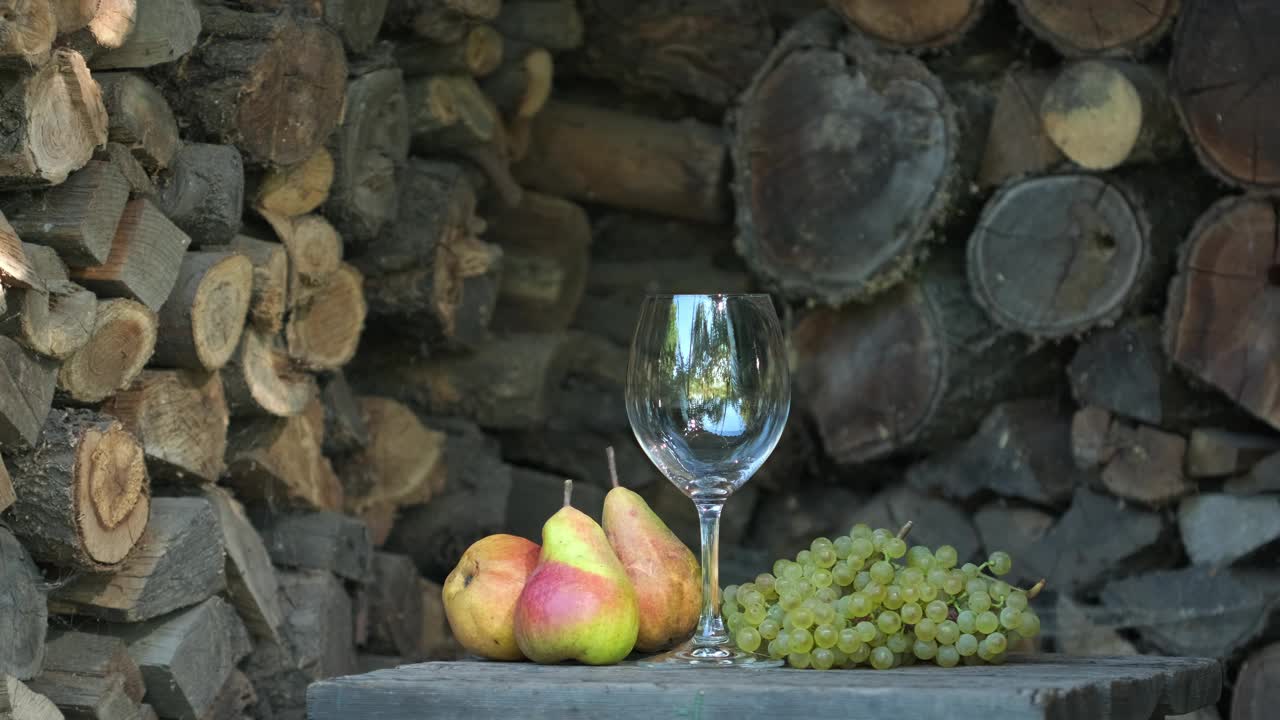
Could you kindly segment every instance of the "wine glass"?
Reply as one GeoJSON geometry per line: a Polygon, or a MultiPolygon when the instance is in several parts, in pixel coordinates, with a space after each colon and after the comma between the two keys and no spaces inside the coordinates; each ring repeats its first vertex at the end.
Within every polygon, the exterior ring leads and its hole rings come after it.
{"type": "Polygon", "coordinates": [[[700,619],[691,640],[675,650],[645,662],[651,666],[729,666],[776,667],[782,663],[734,648],[721,617],[718,569],[719,520],[727,498],[753,476],[776,446],[790,412],[790,379],[780,322],[767,294],[676,294],[647,296],[642,305],[631,348],[626,391],[626,406],[630,424],[641,448],[662,473],[694,502],[700,519],[703,593],[700,619]]]}

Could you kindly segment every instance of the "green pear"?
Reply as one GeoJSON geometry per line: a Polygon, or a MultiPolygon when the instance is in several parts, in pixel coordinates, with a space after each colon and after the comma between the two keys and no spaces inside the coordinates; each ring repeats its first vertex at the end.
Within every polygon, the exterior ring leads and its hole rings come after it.
{"type": "Polygon", "coordinates": [[[537,663],[548,664],[571,660],[590,665],[604,665],[619,662],[632,652],[638,635],[639,615],[635,591],[623,567],[600,526],[586,514],[570,506],[572,481],[565,481],[565,505],[543,525],[541,550],[537,566],[529,576],[516,604],[514,630],[517,644],[524,656],[537,663]]]}
{"type": "Polygon", "coordinates": [[[613,488],[605,497],[602,518],[604,532],[635,588],[640,615],[640,625],[635,648],[642,652],[657,652],[690,638],[700,616],[702,597],[702,581],[700,565],[693,553],[669,528],[639,494],[620,485],[610,447],[609,459],[613,488]]]}

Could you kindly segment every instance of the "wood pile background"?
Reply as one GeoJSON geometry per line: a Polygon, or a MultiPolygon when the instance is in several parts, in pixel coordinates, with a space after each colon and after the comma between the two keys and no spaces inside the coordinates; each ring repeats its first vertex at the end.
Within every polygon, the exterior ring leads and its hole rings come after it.
{"type": "Polygon", "coordinates": [[[597,515],[608,481],[605,447],[614,446],[623,482],[639,490],[687,543],[697,547],[695,510],[636,447],[623,408],[626,356],[639,302],[647,292],[773,292],[789,331],[796,393],[787,434],[765,468],[730,501],[723,522],[724,583],[750,578],[819,535],[844,532],[853,522],[916,523],[913,534],[971,555],[1007,548],[1020,580],[1049,579],[1044,648],[1073,653],[1210,655],[1229,664],[1220,717],[1267,718],[1280,683],[1280,497],[1280,137],[1267,109],[1279,102],[1280,7],[1255,1],[947,0],[28,0],[3,19],[0,118],[0,454],[0,718],[303,718],[309,681],[453,654],[438,585],[470,542],[497,531],[537,538],[567,476],[579,481],[574,504],[597,515]]]}

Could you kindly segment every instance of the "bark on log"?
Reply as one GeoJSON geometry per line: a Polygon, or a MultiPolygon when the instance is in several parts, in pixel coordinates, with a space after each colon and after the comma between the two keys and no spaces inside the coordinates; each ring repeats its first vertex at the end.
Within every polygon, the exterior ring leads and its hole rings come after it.
{"type": "Polygon", "coordinates": [[[87,57],[121,47],[134,33],[137,11],[137,0],[54,0],[55,13],[58,17],[58,44],[74,48],[87,57]]]}
{"type": "Polygon", "coordinates": [[[1183,8],[1174,40],[1170,71],[1170,87],[1188,135],[1205,169],[1229,184],[1270,195],[1280,194],[1280,144],[1262,119],[1268,116],[1278,91],[1270,76],[1280,49],[1264,40],[1280,29],[1280,9],[1266,3],[1243,3],[1225,9],[1218,3],[1201,0],[1182,0],[1183,8]]]}
{"type": "Polygon", "coordinates": [[[141,442],[153,481],[215,483],[225,467],[224,461],[229,423],[229,416],[220,374],[199,371],[146,369],[128,387],[114,395],[102,406],[102,411],[117,418],[141,442]]]}
{"type": "Polygon", "coordinates": [[[193,251],[185,254],[174,289],[159,311],[157,343],[151,362],[158,367],[211,371],[218,371],[228,362],[236,349],[244,328],[252,296],[253,266],[248,257],[237,252],[193,251]]]}
{"type": "Polygon", "coordinates": [[[63,184],[29,195],[18,195],[5,198],[2,205],[4,213],[19,237],[28,242],[46,245],[54,249],[68,265],[76,267],[101,264],[108,258],[113,237],[130,195],[130,185],[121,172],[110,163],[94,160],[70,175],[63,184]]]}
{"type": "Polygon", "coordinates": [[[41,674],[29,683],[30,688],[50,698],[67,717],[91,720],[135,720],[139,715],[139,705],[145,693],[144,679],[136,663],[129,655],[126,644],[121,639],[62,629],[50,628],[45,661],[41,674]]]}
{"type": "Polygon", "coordinates": [[[384,29],[411,33],[416,36],[444,43],[455,42],[462,38],[470,25],[480,22],[489,22],[496,18],[502,5],[502,0],[390,0],[385,16],[384,29]]]}
{"type": "Polygon", "coordinates": [[[36,444],[31,449],[10,454],[7,458],[18,499],[7,515],[8,524],[37,561],[61,567],[95,572],[112,571],[125,559],[143,533],[150,513],[150,484],[142,450],[137,440],[116,420],[89,410],[51,410],[36,444]]]}
{"type": "Polygon", "coordinates": [[[1170,286],[1164,322],[1164,346],[1170,358],[1182,368],[1225,394],[1248,412],[1276,428],[1280,428],[1280,376],[1275,369],[1280,350],[1280,309],[1271,298],[1280,279],[1280,247],[1277,242],[1277,211],[1273,203],[1260,198],[1232,197],[1219,201],[1206,211],[1192,230],[1179,263],[1179,273],[1170,286]]]}
{"type": "Polygon", "coordinates": [[[245,5],[253,9],[273,11],[289,10],[302,16],[322,20],[341,36],[347,50],[356,55],[365,53],[373,47],[384,20],[389,0],[239,0],[239,4],[245,5]]]}
{"type": "Polygon", "coordinates": [[[4,142],[0,144],[0,187],[7,189],[38,188],[64,183],[70,173],[83,167],[91,160],[95,149],[106,142],[108,119],[100,87],[91,76],[82,56],[71,49],[60,48],[34,73],[9,72],[3,83],[4,90],[0,97],[0,121],[8,129],[4,142]]]}
{"type": "Polygon", "coordinates": [[[58,370],[58,363],[22,347],[8,338],[1,338],[0,343],[0,447],[25,449],[36,443],[50,411],[58,370]]]}
{"type": "Polygon", "coordinates": [[[0,674],[0,713],[4,713],[4,717],[14,720],[63,720],[64,715],[48,698],[33,691],[17,678],[7,674],[0,674]]]}
{"type": "Polygon", "coordinates": [[[398,44],[395,53],[396,62],[406,76],[449,74],[467,74],[477,77],[487,76],[495,70],[503,60],[504,54],[503,36],[489,25],[479,24],[470,28],[461,40],[451,43],[438,43],[427,40],[421,40],[398,44]]]}
{"type": "Polygon", "coordinates": [[[1024,176],[1042,174],[1065,162],[1065,157],[1045,131],[1040,112],[1043,99],[1055,76],[1053,71],[1021,67],[1008,70],[996,87],[993,111],[977,179],[980,188],[986,190],[999,186],[1010,180],[1024,176]]]}
{"type": "Polygon", "coordinates": [[[1276,681],[1280,673],[1280,643],[1272,643],[1250,653],[1240,666],[1231,700],[1231,720],[1264,720],[1272,714],[1280,701],[1280,682],[1276,681]]]}
{"type": "Polygon", "coordinates": [[[126,299],[103,300],[98,303],[92,333],[88,342],[64,361],[56,371],[57,389],[72,401],[78,403],[98,403],[115,393],[128,387],[142,370],[154,351],[157,333],[157,318],[155,313],[142,304],[126,299]]]}
{"type": "Polygon", "coordinates": [[[0,42],[0,69],[24,71],[42,66],[49,60],[58,28],[59,16],[50,0],[28,0],[24,2],[11,4],[10,13],[6,18],[6,32],[0,42]]]}
{"type": "Polygon", "coordinates": [[[302,367],[315,371],[329,371],[338,369],[345,365],[354,357],[363,332],[367,309],[363,290],[364,280],[360,272],[344,262],[323,284],[312,292],[304,304],[294,308],[286,324],[285,333],[289,355],[302,367]]]}
{"type": "Polygon", "coordinates": [[[16,497],[13,488],[11,478],[6,467],[0,458],[0,513],[2,513],[15,503],[16,497]]]}
{"type": "Polygon", "coordinates": [[[309,214],[315,211],[329,199],[336,172],[334,158],[327,148],[320,146],[306,159],[294,165],[272,167],[265,172],[252,193],[254,207],[273,215],[289,218],[309,214]]]}
{"type": "MultiPolygon", "coordinates": [[[[196,0],[136,0],[131,30],[120,45],[114,48],[104,42],[100,51],[85,47],[85,52],[90,55],[90,65],[96,71],[123,69],[142,69],[178,61],[183,58],[195,47],[202,28],[200,13],[196,0]]],[[[127,13],[130,3],[116,3],[127,13]]]]}
{"type": "Polygon", "coordinates": [[[266,547],[258,531],[253,527],[243,506],[224,489],[214,486],[204,488],[204,495],[213,506],[218,517],[224,546],[226,550],[226,570],[228,597],[256,640],[271,643],[279,643],[285,615],[280,604],[278,580],[266,547]]]}
{"type": "Polygon", "coordinates": [[[105,298],[129,298],[137,301],[157,312],[169,296],[177,279],[191,238],[165,217],[159,208],[147,199],[134,199],[128,203],[116,231],[109,256],[103,264],[71,269],[71,278],[105,298]]]}
{"type": "Polygon", "coordinates": [[[511,169],[517,180],[531,189],[571,199],[712,223],[727,223],[730,203],[726,186],[730,163],[721,131],[694,121],[675,123],[553,99],[532,122],[529,153],[511,169]]]}
{"type": "Polygon", "coordinates": [[[326,455],[337,456],[355,452],[368,446],[370,442],[369,426],[361,405],[342,371],[337,371],[325,380],[322,394],[324,421],[324,438],[323,447],[326,455]]]}
{"type": "Polygon", "coordinates": [[[237,235],[229,245],[229,249],[247,256],[253,265],[253,277],[248,319],[254,327],[269,335],[277,335],[283,329],[284,317],[288,302],[289,262],[286,247],[282,244],[241,235],[237,235]]]}
{"type": "Polygon", "coordinates": [[[276,508],[300,508],[338,511],[343,507],[343,489],[328,460],[321,453],[320,443],[309,421],[299,415],[286,418],[260,418],[232,428],[228,440],[227,477],[224,481],[249,505],[266,505],[276,508]]]}
{"type": "MultiPolygon", "coordinates": [[[[148,199],[154,201],[159,199],[152,179],[134,156],[130,149],[119,143],[108,142],[95,155],[96,160],[110,163],[126,179],[132,197],[148,199]]],[[[114,234],[114,222],[109,232],[114,234]]]]}
{"type": "Polygon", "coordinates": [[[1061,54],[1068,57],[1101,56],[1142,56],[1170,30],[1182,2],[1178,0],[1088,0],[1066,3],[1055,0],[1014,0],[1023,23],[1038,37],[1052,46],[1061,54]]]}
{"type": "Polygon", "coordinates": [[[652,91],[684,93],[722,107],[733,101],[742,91],[777,39],[767,13],[760,3],[753,0],[663,0],[659,2],[634,3],[623,0],[579,0],[585,31],[580,70],[585,74],[652,91]]]}
{"type": "Polygon", "coordinates": [[[96,72],[93,77],[101,84],[103,100],[109,117],[108,138],[131,149],[135,157],[148,172],[154,173],[169,166],[181,145],[177,122],[170,106],[158,88],[138,72],[96,72]]]}
{"type": "Polygon", "coordinates": [[[366,243],[378,236],[385,224],[394,220],[398,209],[397,175],[407,160],[410,142],[409,116],[402,73],[397,69],[381,69],[353,78],[347,84],[344,122],[333,138],[330,148],[335,165],[334,181],[325,208],[326,214],[349,243],[366,243]]]}
{"type": "Polygon", "coordinates": [[[291,14],[244,12],[220,6],[202,5],[199,9],[205,42],[198,44],[184,62],[168,78],[169,96],[192,123],[196,140],[236,145],[245,155],[246,162],[262,165],[292,165],[307,159],[339,125],[347,83],[347,64],[340,38],[321,23],[291,14]]]}
{"type": "Polygon", "coordinates": [[[423,595],[416,566],[409,556],[379,552],[373,554],[373,579],[369,586],[369,635],[362,648],[367,652],[397,655],[411,662],[425,654],[422,647],[424,618],[423,595]]]}
{"type": "Polygon", "coordinates": [[[243,332],[239,346],[222,373],[229,409],[233,417],[261,415],[285,417],[299,415],[318,392],[315,377],[296,366],[288,356],[282,342],[278,337],[250,327],[243,332]]]}
{"type": "Polygon", "coordinates": [[[901,49],[938,48],[955,44],[977,23],[987,9],[987,0],[905,0],[829,0],[828,5],[849,23],[887,46],[901,49]]]}
{"type": "Polygon", "coordinates": [[[335,512],[293,513],[274,513],[264,512],[258,522],[263,542],[273,562],[278,566],[294,569],[323,571],[357,583],[367,583],[373,579],[372,561],[373,551],[368,528],[358,519],[335,512]]]}
{"type": "Polygon", "coordinates": [[[265,214],[266,218],[288,253],[289,267],[288,308],[295,308],[305,303],[317,289],[327,283],[331,276],[340,268],[344,254],[343,239],[332,224],[322,216],[313,214],[294,218],[286,218],[265,214]]]}
{"type": "Polygon", "coordinates": [[[101,574],[81,575],[53,591],[50,596],[50,611],[55,614],[88,616],[110,622],[132,623],[153,619],[178,609],[196,604],[224,590],[226,585],[222,537],[214,510],[208,500],[198,497],[156,498],[152,501],[151,517],[137,546],[114,572],[101,574]]]}
{"type": "Polygon", "coordinates": [[[158,193],[158,205],[175,224],[190,236],[196,246],[226,244],[240,231],[244,201],[245,176],[242,158],[238,150],[232,146],[187,143],[172,157],[169,171],[161,181],[158,193]]]}
{"type": "Polygon", "coordinates": [[[869,298],[898,282],[913,265],[931,233],[953,202],[951,183],[960,176],[954,166],[960,141],[950,102],[940,81],[917,58],[880,52],[869,40],[847,32],[836,16],[822,12],[790,31],[759,71],[731,118],[739,251],[754,271],[790,297],[811,299],[837,306],[852,299],[869,298]],[[805,121],[795,122],[794,108],[809,107],[805,121]],[[851,206],[846,198],[861,198],[851,206]]]}
{"type": "Polygon", "coordinates": [[[0,323],[0,331],[41,355],[57,359],[67,358],[86,344],[90,338],[96,312],[97,300],[93,293],[69,280],[66,267],[52,248],[23,243],[24,253],[37,276],[42,280],[41,287],[9,289],[7,300],[6,316],[0,323]]]}
{"type": "Polygon", "coordinates": [[[535,118],[543,109],[551,96],[554,74],[554,63],[551,53],[544,48],[508,42],[504,62],[481,81],[481,86],[506,120],[535,118]]]}
{"type": "Polygon", "coordinates": [[[47,601],[41,574],[28,552],[7,528],[0,527],[0,600],[0,621],[6,629],[6,640],[0,647],[0,676],[15,676],[22,679],[30,679],[40,672],[46,653],[47,601]]]}
{"type": "Polygon", "coordinates": [[[1280,450],[1280,439],[1275,436],[1235,432],[1213,428],[1196,428],[1189,436],[1187,452],[1187,472],[1190,477],[1199,478],[1229,477],[1247,472],[1259,462],[1280,450]]]}
{"type": "Polygon", "coordinates": [[[492,328],[501,331],[553,332],[567,329],[575,315],[584,292],[590,258],[591,228],[585,211],[574,203],[537,192],[526,192],[519,208],[508,210],[491,219],[485,237],[502,247],[502,270],[498,304],[494,311],[492,328]]]}

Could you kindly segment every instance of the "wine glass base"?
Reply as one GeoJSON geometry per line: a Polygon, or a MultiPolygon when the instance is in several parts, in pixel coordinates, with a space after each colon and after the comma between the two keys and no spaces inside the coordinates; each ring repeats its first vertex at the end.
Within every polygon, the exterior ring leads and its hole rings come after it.
{"type": "Polygon", "coordinates": [[[720,668],[725,667],[755,669],[780,667],[784,664],[782,660],[746,652],[730,645],[718,647],[696,647],[689,641],[679,647],[665,653],[647,658],[636,663],[640,667],[664,669],[671,668],[720,668]]]}

